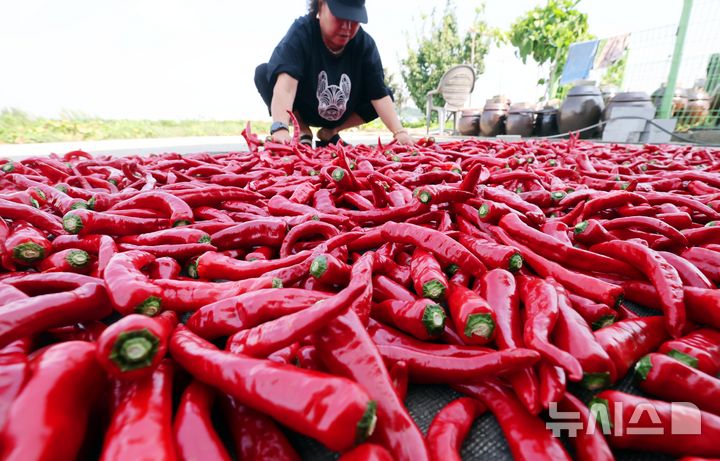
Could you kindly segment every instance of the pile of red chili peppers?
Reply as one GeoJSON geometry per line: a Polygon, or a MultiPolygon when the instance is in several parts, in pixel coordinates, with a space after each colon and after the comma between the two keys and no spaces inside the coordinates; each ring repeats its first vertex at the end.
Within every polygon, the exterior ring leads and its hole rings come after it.
{"type": "Polygon", "coordinates": [[[568,446],[578,460],[614,460],[614,450],[646,450],[678,456],[720,457],[720,162],[720,151],[681,145],[600,145],[578,140],[506,142],[493,140],[419,141],[416,145],[332,146],[314,150],[295,141],[288,146],[261,141],[246,128],[249,152],[116,158],[79,152],[0,162],[0,460],[100,458],[104,460],[150,459],[299,460],[282,427],[312,438],[348,460],[457,460],[474,420],[487,411],[495,415],[515,459],[569,459],[568,446]],[[447,384],[465,396],[441,409],[424,435],[403,404],[409,383],[447,384]],[[549,428],[559,415],[574,414],[581,429],[563,442],[549,428]],[[701,429],[692,435],[672,433],[678,401],[690,402],[681,415],[701,429]],[[632,374],[644,395],[633,395],[608,388],[632,374]],[[567,388],[593,390],[593,402],[581,401],[567,388]],[[657,311],[654,316],[637,316],[626,301],[657,311]],[[664,430],[662,434],[632,431],[640,426],[664,430]]]}

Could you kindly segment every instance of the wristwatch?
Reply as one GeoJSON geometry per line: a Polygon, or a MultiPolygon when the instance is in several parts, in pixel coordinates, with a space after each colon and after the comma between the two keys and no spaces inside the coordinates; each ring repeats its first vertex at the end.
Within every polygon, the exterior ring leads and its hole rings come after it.
{"type": "Polygon", "coordinates": [[[288,130],[289,132],[289,128],[287,124],[282,122],[276,121],[271,124],[270,131],[271,135],[280,130],[288,130]]]}

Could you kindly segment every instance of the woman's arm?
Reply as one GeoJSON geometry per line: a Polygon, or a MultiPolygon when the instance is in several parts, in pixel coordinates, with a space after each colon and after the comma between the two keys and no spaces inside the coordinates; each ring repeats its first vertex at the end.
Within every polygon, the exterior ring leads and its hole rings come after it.
{"type": "Polygon", "coordinates": [[[390,96],[385,96],[383,98],[371,101],[372,105],[387,128],[393,133],[393,137],[401,144],[409,145],[414,143],[414,141],[403,127],[401,122],[395,110],[394,104],[390,96]]]}
{"type": "MultiPolygon", "coordinates": [[[[271,103],[271,115],[273,121],[289,124],[290,118],[287,112],[292,110],[293,104],[297,90],[298,81],[285,72],[278,75],[277,80],[273,89],[273,95],[271,103]]],[[[286,142],[291,139],[289,131],[285,130],[280,130],[275,132],[272,136],[273,141],[278,142],[286,142]]]]}

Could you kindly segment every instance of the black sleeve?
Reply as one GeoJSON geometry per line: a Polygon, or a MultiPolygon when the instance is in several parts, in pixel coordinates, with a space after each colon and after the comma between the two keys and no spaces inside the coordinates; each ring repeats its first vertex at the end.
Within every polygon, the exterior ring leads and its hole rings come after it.
{"type": "Polygon", "coordinates": [[[282,73],[287,73],[297,80],[301,80],[303,76],[303,70],[307,52],[306,46],[310,41],[309,30],[306,23],[308,19],[304,17],[296,20],[292,25],[285,36],[276,47],[273,52],[267,66],[267,73],[268,81],[274,86],[277,76],[282,73]]]}
{"type": "Polygon", "coordinates": [[[365,93],[370,100],[376,100],[391,94],[389,90],[385,84],[383,68],[379,52],[373,39],[367,34],[365,38],[364,58],[365,84],[365,93]]]}

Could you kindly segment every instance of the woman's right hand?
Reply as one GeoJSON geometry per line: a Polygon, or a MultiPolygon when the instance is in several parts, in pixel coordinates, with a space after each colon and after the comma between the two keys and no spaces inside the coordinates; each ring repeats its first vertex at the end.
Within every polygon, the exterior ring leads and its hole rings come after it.
{"type": "Polygon", "coordinates": [[[285,144],[289,144],[291,140],[291,136],[288,130],[284,129],[281,129],[272,134],[271,137],[273,142],[285,144]]]}

